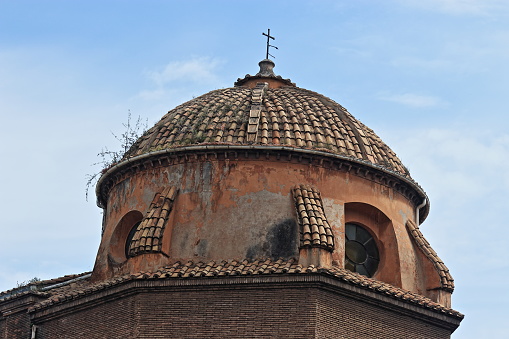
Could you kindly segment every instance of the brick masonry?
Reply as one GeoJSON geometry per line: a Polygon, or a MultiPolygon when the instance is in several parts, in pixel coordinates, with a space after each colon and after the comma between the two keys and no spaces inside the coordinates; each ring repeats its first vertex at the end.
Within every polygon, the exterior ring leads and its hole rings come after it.
{"type": "Polygon", "coordinates": [[[30,338],[30,320],[28,315],[25,311],[16,313],[0,320],[0,328],[1,338],[9,339],[14,338],[21,338],[25,339],[30,338]]]}
{"type": "Polygon", "coordinates": [[[395,338],[413,339],[450,338],[450,331],[440,327],[429,324],[413,317],[392,312],[382,311],[377,307],[372,305],[359,302],[353,302],[349,298],[324,291],[320,291],[317,295],[316,305],[317,309],[316,326],[316,331],[315,338],[327,339],[346,338],[395,338]]]}
{"type": "MultiPolygon", "coordinates": [[[[71,302],[70,306],[54,313],[51,309],[32,314],[32,321],[39,326],[37,339],[64,338],[406,338],[449,338],[452,330],[438,321],[434,323],[423,314],[417,314],[403,308],[389,308],[382,299],[370,299],[362,295],[352,298],[356,293],[341,293],[315,282],[283,283],[266,283],[244,284],[169,286],[139,283],[117,291],[107,290],[101,292],[93,299],[83,302],[71,302]]],[[[26,338],[21,335],[8,338],[26,338]]]]}
{"type": "MultiPolygon", "coordinates": [[[[137,326],[139,315],[136,318],[136,310],[137,297],[131,296],[132,297],[122,298],[109,303],[102,303],[86,309],[75,312],[71,312],[62,317],[40,324],[38,324],[37,339],[72,338],[139,338],[137,331],[137,326]]],[[[147,315],[147,320],[153,318],[156,314],[152,313],[147,315]]]]}

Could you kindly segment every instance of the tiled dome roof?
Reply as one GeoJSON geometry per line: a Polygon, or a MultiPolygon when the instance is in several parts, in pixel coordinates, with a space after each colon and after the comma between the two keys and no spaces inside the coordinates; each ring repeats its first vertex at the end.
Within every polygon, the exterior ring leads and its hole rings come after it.
{"type": "Polygon", "coordinates": [[[278,80],[271,77],[247,76],[244,80],[237,81],[237,87],[215,90],[187,102],[170,111],[154,126],[145,133],[131,149],[126,156],[133,157],[159,150],[170,149],[184,146],[213,144],[242,145],[286,146],[298,149],[318,150],[349,157],[380,166],[409,178],[409,173],[395,154],[374,132],[356,119],[343,107],[329,98],[308,90],[296,87],[287,80],[278,80]],[[265,85],[264,80],[281,82],[280,86],[265,85]],[[256,86],[246,85],[246,79],[256,83],[256,86]]]}

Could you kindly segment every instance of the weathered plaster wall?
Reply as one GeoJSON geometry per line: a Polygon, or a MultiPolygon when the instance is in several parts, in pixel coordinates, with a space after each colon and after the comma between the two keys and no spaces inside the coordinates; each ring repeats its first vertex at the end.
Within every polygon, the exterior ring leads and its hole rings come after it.
{"type": "Polygon", "coordinates": [[[106,210],[105,229],[94,272],[94,279],[110,277],[117,273],[125,273],[153,268],[178,259],[199,261],[269,257],[274,258],[285,258],[298,257],[299,232],[294,203],[291,193],[292,186],[303,184],[312,185],[320,191],[326,215],[334,232],[336,247],[332,257],[336,265],[344,266],[344,223],[354,221],[366,226],[375,236],[381,250],[381,265],[374,278],[415,291],[423,289],[418,284],[420,276],[414,249],[404,226],[407,218],[414,218],[414,206],[408,199],[390,187],[369,180],[349,172],[312,165],[272,159],[234,160],[229,159],[204,161],[190,158],[189,161],[140,171],[114,186],[110,192],[106,210]],[[176,186],[179,191],[164,233],[162,254],[144,254],[127,260],[121,254],[125,245],[125,230],[118,231],[118,226],[127,227],[120,221],[128,212],[137,211],[145,214],[155,194],[168,186],[176,186]],[[345,220],[345,205],[354,207],[345,220]]]}

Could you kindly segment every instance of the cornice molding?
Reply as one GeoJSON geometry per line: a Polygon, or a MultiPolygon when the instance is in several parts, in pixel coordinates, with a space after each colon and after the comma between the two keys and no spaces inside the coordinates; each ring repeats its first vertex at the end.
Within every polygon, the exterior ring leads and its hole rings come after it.
{"type": "MultiPolygon", "coordinates": [[[[155,151],[127,159],[109,168],[100,178],[96,187],[97,205],[102,208],[106,207],[107,196],[113,186],[141,171],[154,168],[170,166],[187,162],[219,160],[273,160],[307,164],[340,171],[348,172],[363,178],[391,188],[403,195],[417,206],[425,199],[429,200],[424,190],[412,179],[373,163],[352,157],[321,151],[285,146],[274,146],[215,144],[188,146],[155,151]]],[[[425,220],[429,212],[429,203],[421,209],[421,222],[425,220]]]]}
{"type": "Polygon", "coordinates": [[[291,288],[295,289],[302,288],[316,288],[326,290],[350,298],[405,315],[415,317],[434,325],[453,331],[458,327],[463,317],[462,315],[444,313],[425,308],[417,304],[412,304],[341,281],[323,272],[315,273],[289,274],[278,274],[262,276],[224,276],[205,279],[201,278],[173,279],[141,279],[131,280],[99,290],[89,294],[83,295],[41,308],[30,310],[31,320],[36,324],[40,324],[50,320],[95,306],[99,303],[106,303],[140,293],[161,292],[203,291],[233,289],[264,289],[291,288]]]}

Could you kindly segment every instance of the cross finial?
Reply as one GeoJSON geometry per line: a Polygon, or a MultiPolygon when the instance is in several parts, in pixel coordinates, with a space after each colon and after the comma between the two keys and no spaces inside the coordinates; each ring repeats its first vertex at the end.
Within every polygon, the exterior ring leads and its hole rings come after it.
{"type": "Polygon", "coordinates": [[[267,37],[266,58],[267,60],[269,57],[270,56],[274,58],[275,58],[274,56],[269,53],[269,47],[274,47],[272,48],[279,49],[276,46],[270,45],[270,39],[275,40],[275,38],[270,35],[270,30],[269,28],[267,33],[263,33],[261,34],[267,37]]]}

